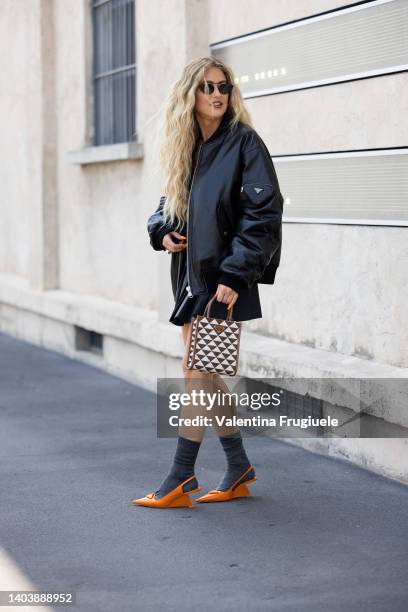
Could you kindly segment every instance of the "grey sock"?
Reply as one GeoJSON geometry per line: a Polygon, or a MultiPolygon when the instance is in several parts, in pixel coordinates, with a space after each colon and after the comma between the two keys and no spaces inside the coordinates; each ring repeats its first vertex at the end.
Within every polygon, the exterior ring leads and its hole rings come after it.
{"type": "Polygon", "coordinates": [[[229,488],[242,477],[242,482],[252,479],[255,475],[254,469],[249,470],[247,474],[243,476],[244,473],[251,465],[244,449],[241,434],[239,431],[231,435],[219,438],[225,452],[228,464],[227,471],[217,487],[218,490],[225,491],[229,488]]]}
{"type": "MultiPolygon", "coordinates": [[[[188,478],[194,475],[194,468],[201,442],[195,442],[179,436],[175,455],[172,467],[168,475],[161,484],[158,490],[155,494],[155,498],[158,499],[162,497],[178,486],[188,478]]],[[[184,491],[187,492],[198,487],[198,483],[195,478],[186,484],[184,491]]]]}

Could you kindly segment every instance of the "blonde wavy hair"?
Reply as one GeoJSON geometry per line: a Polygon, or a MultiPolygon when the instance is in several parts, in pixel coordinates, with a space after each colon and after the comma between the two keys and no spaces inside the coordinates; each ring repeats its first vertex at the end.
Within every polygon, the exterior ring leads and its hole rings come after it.
{"type": "MultiPolygon", "coordinates": [[[[219,68],[223,72],[228,83],[235,84],[235,79],[232,69],[222,61],[212,56],[194,59],[186,65],[181,76],[172,86],[169,93],[162,106],[159,118],[159,133],[157,149],[158,160],[164,175],[164,188],[163,192],[166,198],[163,208],[164,223],[169,223],[176,231],[180,231],[187,217],[190,175],[192,171],[191,165],[193,152],[200,129],[194,112],[195,104],[195,94],[198,86],[202,81],[206,82],[205,75],[206,71],[212,67],[219,68]]],[[[252,127],[252,120],[244,105],[243,99],[239,88],[235,86],[229,96],[228,110],[231,115],[228,128],[232,131],[239,121],[252,127]]]]}

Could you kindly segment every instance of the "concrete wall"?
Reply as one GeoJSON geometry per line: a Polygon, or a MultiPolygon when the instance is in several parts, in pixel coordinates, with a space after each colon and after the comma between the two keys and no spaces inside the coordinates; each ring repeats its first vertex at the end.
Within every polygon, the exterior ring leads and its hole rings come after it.
{"type": "Polygon", "coordinates": [[[346,6],[354,3],[350,0],[273,0],[272,2],[263,0],[250,0],[250,2],[243,0],[208,0],[209,10],[209,36],[212,43],[259,30],[333,9],[337,7],[346,6]]]}
{"type": "Polygon", "coordinates": [[[0,104],[2,119],[2,126],[0,144],[1,157],[0,172],[0,226],[1,230],[0,251],[0,271],[28,278],[31,249],[30,229],[29,225],[30,211],[38,202],[41,162],[38,153],[41,142],[41,133],[39,119],[41,110],[39,38],[40,40],[39,15],[39,6],[37,0],[27,3],[22,0],[4,0],[0,5],[0,55],[1,59],[0,82],[0,104]]]}
{"type": "MultiPolygon", "coordinates": [[[[89,18],[87,3],[79,0],[75,2],[59,2],[57,6],[56,25],[58,43],[58,83],[57,87],[58,109],[58,170],[60,225],[60,287],[71,291],[100,295],[119,302],[131,304],[142,303],[147,309],[156,307],[157,296],[151,296],[151,283],[155,280],[156,268],[142,259],[151,256],[146,244],[145,218],[148,210],[153,207],[159,195],[157,191],[149,195],[150,201],[146,201],[145,193],[149,164],[147,159],[140,161],[124,161],[83,166],[67,163],[67,152],[88,145],[87,105],[87,79],[91,78],[90,67],[86,57],[86,36],[89,18]],[[150,275],[145,275],[146,265],[152,269],[150,275]],[[70,36],[65,35],[66,30],[70,32],[70,36]]],[[[144,111],[142,106],[137,117],[139,129],[144,122],[144,111]]],[[[137,62],[141,61],[139,40],[137,62]]]]}
{"type": "MultiPolygon", "coordinates": [[[[251,330],[293,342],[403,367],[408,367],[408,310],[402,306],[408,302],[408,284],[405,280],[408,268],[407,228],[392,227],[287,223],[283,229],[282,257],[275,287],[260,286],[263,317],[246,325],[251,330]]],[[[379,77],[249,99],[246,103],[257,129],[266,143],[272,156],[342,150],[405,146],[408,141],[408,81],[406,73],[379,77]]],[[[260,0],[209,0],[209,43],[216,42],[352,3],[326,0],[264,2],[260,0]]]]}
{"type": "MultiPolygon", "coordinates": [[[[87,80],[91,69],[84,58],[89,17],[86,2],[75,2],[58,2],[56,9],[56,28],[58,43],[57,97],[58,105],[58,167],[60,230],[60,287],[71,291],[95,294],[124,303],[142,306],[149,309],[158,309],[159,291],[163,275],[168,280],[168,261],[163,257],[159,260],[149,245],[146,229],[147,218],[157,206],[161,193],[161,177],[155,161],[154,139],[156,126],[154,116],[172,81],[176,79],[188,55],[205,53],[207,40],[199,31],[195,37],[188,25],[189,15],[196,6],[199,13],[206,7],[200,2],[184,3],[175,1],[137,2],[137,75],[138,81],[137,104],[137,132],[144,148],[144,159],[91,165],[84,167],[67,164],[66,153],[86,145],[88,130],[86,123],[87,80]]],[[[171,299],[168,281],[165,301],[171,299]]]]}

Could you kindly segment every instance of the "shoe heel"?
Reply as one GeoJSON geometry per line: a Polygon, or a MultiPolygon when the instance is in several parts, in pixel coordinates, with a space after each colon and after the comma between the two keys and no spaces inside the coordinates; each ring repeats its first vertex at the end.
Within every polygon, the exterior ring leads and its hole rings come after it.
{"type": "Polygon", "coordinates": [[[188,494],[184,494],[174,499],[170,504],[169,502],[168,507],[193,507],[193,504],[191,499],[188,494]]]}
{"type": "Polygon", "coordinates": [[[239,497],[247,497],[251,496],[250,490],[249,490],[247,485],[256,481],[258,477],[254,476],[253,478],[240,485],[234,490],[233,495],[234,498],[239,497]]]}
{"type": "Polygon", "coordinates": [[[233,498],[242,497],[249,497],[251,494],[246,484],[245,483],[238,486],[233,493],[233,498]]]}

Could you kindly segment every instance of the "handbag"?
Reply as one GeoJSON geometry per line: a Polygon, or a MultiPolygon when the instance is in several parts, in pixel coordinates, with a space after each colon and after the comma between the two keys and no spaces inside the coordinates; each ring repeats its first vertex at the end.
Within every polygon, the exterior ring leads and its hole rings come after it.
{"type": "Polygon", "coordinates": [[[187,369],[211,372],[232,376],[236,374],[238,367],[241,330],[242,323],[232,319],[233,306],[228,312],[227,319],[222,319],[210,317],[210,308],[217,294],[214,294],[207,304],[203,315],[197,315],[192,318],[191,325],[191,332],[189,340],[187,364],[187,369]]]}

